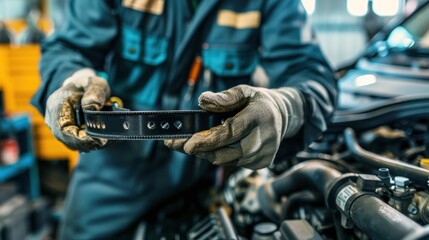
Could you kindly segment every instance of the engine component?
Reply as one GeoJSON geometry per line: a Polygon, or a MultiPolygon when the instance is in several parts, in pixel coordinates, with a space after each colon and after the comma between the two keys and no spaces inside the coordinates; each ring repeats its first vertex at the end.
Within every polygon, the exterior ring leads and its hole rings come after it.
{"type": "Polygon", "coordinates": [[[408,212],[415,215],[417,211],[412,209],[417,209],[411,205],[410,204],[412,203],[416,190],[412,188],[410,188],[410,181],[408,178],[400,176],[396,176],[394,179],[394,187],[392,192],[393,192],[392,196],[389,202],[389,204],[402,213],[406,214],[408,212]]]}
{"type": "Polygon", "coordinates": [[[253,234],[251,239],[254,240],[272,240],[272,237],[275,232],[276,232],[277,228],[277,226],[273,223],[268,222],[264,222],[262,223],[256,224],[253,229],[253,234]]]}
{"type": "Polygon", "coordinates": [[[320,193],[324,193],[328,190],[329,184],[342,175],[333,165],[327,162],[318,161],[314,160],[315,161],[307,161],[297,165],[278,177],[272,182],[264,184],[258,191],[258,200],[263,203],[269,201],[266,199],[273,199],[278,201],[281,197],[303,189],[310,189],[315,190],[320,193]]]}
{"type": "Polygon", "coordinates": [[[402,119],[410,120],[411,119],[424,118],[429,116],[429,94],[417,95],[401,96],[378,102],[367,108],[362,108],[357,110],[343,111],[339,111],[335,112],[332,122],[328,129],[329,132],[342,132],[346,127],[351,127],[357,130],[368,129],[383,125],[394,121],[398,121],[402,119]]]}
{"type": "MultiPolygon", "coordinates": [[[[248,169],[241,169],[235,173],[228,179],[224,192],[224,198],[227,204],[232,207],[234,214],[232,217],[235,224],[238,228],[249,226],[262,221],[266,219],[260,219],[259,215],[261,208],[257,200],[257,192],[260,186],[273,177],[272,173],[267,169],[262,169],[257,171],[253,171],[248,169]]],[[[280,209],[275,210],[280,212],[280,209]]]]}
{"type": "Polygon", "coordinates": [[[384,184],[385,185],[389,187],[393,185],[394,183],[394,182],[391,178],[389,169],[387,168],[380,168],[378,171],[378,176],[380,179],[384,184]]]}
{"type": "MultiPolygon", "coordinates": [[[[395,187],[390,189],[391,180],[383,181],[375,175],[361,174],[343,174],[326,162],[318,161],[307,161],[296,166],[277,178],[272,183],[267,183],[258,190],[258,200],[261,202],[269,202],[283,195],[289,195],[302,189],[312,189],[323,196],[327,207],[332,210],[337,209],[341,214],[341,225],[345,228],[351,229],[354,225],[371,239],[402,239],[416,232],[424,231],[423,227],[382,200],[375,194],[378,189],[383,188],[388,189],[385,191],[392,191],[393,197],[396,191],[404,195],[397,195],[398,199],[402,198],[408,202],[400,207],[401,208],[410,206],[410,195],[412,198],[411,190],[408,186],[408,180],[403,177],[395,177],[395,187]],[[385,181],[390,185],[384,185],[385,181]]],[[[384,178],[389,177],[385,168],[379,171],[384,178]]],[[[261,204],[262,207],[266,205],[261,204]]]]}
{"type": "Polygon", "coordinates": [[[429,222],[429,194],[428,192],[420,191],[415,194],[415,200],[417,204],[417,213],[422,221],[423,223],[428,224],[429,222]]]}
{"type": "Polygon", "coordinates": [[[282,223],[280,228],[281,236],[278,240],[322,240],[322,238],[318,232],[306,221],[304,220],[287,220],[282,223]]]}
{"type": "Polygon", "coordinates": [[[369,152],[361,148],[357,141],[354,131],[350,128],[347,128],[344,132],[344,136],[347,147],[352,155],[369,165],[378,168],[389,168],[392,173],[396,175],[404,176],[411,179],[423,187],[428,188],[429,170],[415,166],[402,162],[395,160],[369,152]]]}
{"type": "Polygon", "coordinates": [[[349,175],[345,174],[334,182],[330,187],[326,200],[328,207],[335,208],[342,213],[342,224],[346,227],[350,227],[355,226],[366,234],[372,239],[403,239],[417,232],[423,231],[424,228],[406,216],[377,197],[374,192],[377,188],[383,186],[382,180],[373,175],[349,175]]]}
{"type": "Polygon", "coordinates": [[[210,216],[206,218],[190,229],[187,235],[189,240],[217,239],[240,239],[226,212],[224,208],[220,207],[215,214],[211,214],[210,216]]]}
{"type": "Polygon", "coordinates": [[[350,204],[349,211],[350,209],[350,217],[355,225],[369,235],[371,239],[401,239],[417,231],[422,231],[422,227],[407,217],[385,203],[381,200],[374,196],[369,195],[365,195],[358,198],[350,204]]]}

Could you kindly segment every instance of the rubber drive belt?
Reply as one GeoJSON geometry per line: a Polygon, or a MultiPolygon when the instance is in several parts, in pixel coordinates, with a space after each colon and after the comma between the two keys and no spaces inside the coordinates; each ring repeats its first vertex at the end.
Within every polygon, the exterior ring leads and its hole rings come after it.
{"type": "Polygon", "coordinates": [[[128,109],[112,107],[106,107],[99,111],[86,111],[78,110],[76,116],[78,125],[86,124],[86,131],[89,136],[97,138],[101,138],[115,140],[160,140],[167,139],[188,138],[197,132],[209,129],[212,127],[223,124],[226,119],[234,115],[236,113],[215,113],[202,110],[175,110],[153,111],[129,111],[128,109]]]}

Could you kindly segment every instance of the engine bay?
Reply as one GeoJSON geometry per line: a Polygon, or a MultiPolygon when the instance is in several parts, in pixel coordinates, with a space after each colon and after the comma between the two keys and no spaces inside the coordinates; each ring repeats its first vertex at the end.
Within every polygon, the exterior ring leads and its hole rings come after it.
{"type": "Polygon", "coordinates": [[[300,152],[291,159],[279,159],[270,168],[256,171],[241,169],[231,175],[222,190],[223,205],[208,218],[195,225],[187,234],[187,239],[362,239],[429,239],[429,192],[429,147],[429,104],[429,96],[419,95],[411,97],[399,97],[383,101],[363,109],[342,111],[336,113],[329,131],[321,138],[304,151],[300,152]]]}

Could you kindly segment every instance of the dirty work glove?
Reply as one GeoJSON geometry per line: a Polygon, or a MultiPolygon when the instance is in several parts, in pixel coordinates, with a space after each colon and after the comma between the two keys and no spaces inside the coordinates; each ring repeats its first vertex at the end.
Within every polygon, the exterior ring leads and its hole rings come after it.
{"type": "Polygon", "coordinates": [[[298,91],[292,88],[269,89],[253,87],[245,85],[241,85],[219,93],[205,92],[199,98],[199,106],[207,111],[216,112],[227,112],[240,110],[235,116],[228,119],[221,125],[195,134],[189,139],[164,140],[164,144],[173,149],[196,155],[201,158],[210,160],[214,165],[235,165],[253,169],[258,169],[269,166],[274,159],[283,138],[291,137],[298,132],[303,123],[304,116],[303,109],[303,102],[298,91]]]}
{"type": "Polygon", "coordinates": [[[106,144],[108,140],[90,138],[86,133],[85,130],[76,125],[75,112],[75,107],[80,104],[84,110],[100,110],[103,106],[110,94],[110,90],[106,80],[96,76],[94,71],[90,69],[83,69],[78,71],[70,77],[66,79],[61,87],[48,97],[45,115],[45,121],[56,138],[72,149],[84,152],[88,152],[99,148],[106,144]]]}

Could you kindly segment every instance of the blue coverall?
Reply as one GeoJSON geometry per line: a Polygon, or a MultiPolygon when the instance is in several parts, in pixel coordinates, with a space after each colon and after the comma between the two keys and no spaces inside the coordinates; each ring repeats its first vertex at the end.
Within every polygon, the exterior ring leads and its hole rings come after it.
{"type": "MultiPolygon", "coordinates": [[[[63,81],[79,69],[88,67],[107,74],[112,95],[120,97],[131,110],[186,109],[197,108],[197,98],[204,90],[219,91],[241,84],[252,85],[251,76],[258,64],[264,69],[269,79],[268,88],[287,86],[299,89],[305,102],[305,123],[301,130],[291,142],[307,145],[324,131],[333,112],[336,95],[335,79],[316,42],[306,36],[306,13],[299,0],[201,0],[195,13],[187,0],[70,0],[68,7],[68,19],[64,27],[43,43],[40,67],[42,83],[32,102],[43,115],[48,96],[62,85],[63,81]],[[200,78],[192,101],[180,101],[186,91],[189,70],[196,56],[202,56],[204,71],[200,78]]],[[[159,142],[149,141],[122,141],[105,149],[82,154],[70,184],[65,209],[65,217],[60,235],[62,239],[119,239],[125,229],[140,219],[158,202],[190,187],[205,173],[211,164],[177,152],[170,151],[159,142]]]]}

